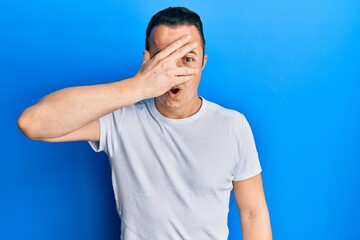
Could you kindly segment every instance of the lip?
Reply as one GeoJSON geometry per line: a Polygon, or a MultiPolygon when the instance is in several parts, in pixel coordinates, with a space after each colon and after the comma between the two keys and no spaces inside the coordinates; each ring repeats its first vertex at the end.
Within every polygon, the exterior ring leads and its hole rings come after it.
{"type": "Polygon", "coordinates": [[[174,87],[169,90],[167,91],[169,92],[167,92],[169,96],[173,98],[177,97],[181,94],[182,90],[180,87],[176,86],[174,87]],[[175,88],[179,90],[175,93],[171,91],[173,89],[175,88]]]}

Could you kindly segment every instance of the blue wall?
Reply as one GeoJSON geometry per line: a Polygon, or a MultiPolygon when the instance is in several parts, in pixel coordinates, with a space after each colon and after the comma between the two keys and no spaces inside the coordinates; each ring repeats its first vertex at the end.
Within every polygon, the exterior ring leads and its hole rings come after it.
{"type": "MultiPolygon", "coordinates": [[[[79,0],[75,1],[65,0],[46,1],[42,0],[2,0],[0,4],[0,94],[2,146],[0,165],[0,239],[99,239],[118,239],[120,222],[117,217],[110,180],[110,170],[105,154],[95,154],[85,142],[54,144],[30,141],[21,135],[16,125],[16,119],[24,108],[34,103],[45,94],[63,87],[109,82],[132,76],[140,64],[147,22],[154,13],[169,5],[184,5],[200,13],[204,22],[209,60],[205,70],[200,88],[201,96],[244,113],[252,125],[262,163],[265,189],[271,216],[274,240],[360,239],[360,173],[360,31],[360,2],[354,0],[242,1],[159,1],[79,0]]],[[[230,240],[241,239],[236,205],[232,197],[229,218],[230,240]]]]}

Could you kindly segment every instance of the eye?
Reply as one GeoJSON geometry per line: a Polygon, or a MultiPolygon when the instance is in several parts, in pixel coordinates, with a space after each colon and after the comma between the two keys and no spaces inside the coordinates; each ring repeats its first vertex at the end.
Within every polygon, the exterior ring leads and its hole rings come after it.
{"type": "Polygon", "coordinates": [[[190,63],[194,61],[196,61],[191,57],[186,57],[184,58],[185,62],[190,63]]]}

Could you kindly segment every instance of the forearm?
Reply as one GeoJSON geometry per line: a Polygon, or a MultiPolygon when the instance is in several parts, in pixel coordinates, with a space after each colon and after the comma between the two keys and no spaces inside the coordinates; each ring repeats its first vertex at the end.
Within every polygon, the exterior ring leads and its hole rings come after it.
{"type": "Polygon", "coordinates": [[[267,209],[265,210],[260,212],[250,213],[241,213],[241,221],[243,240],[270,240],[272,239],[272,235],[270,222],[269,215],[267,209]]]}
{"type": "Polygon", "coordinates": [[[50,94],[42,99],[36,104],[30,107],[23,112],[18,121],[18,126],[28,138],[41,140],[58,139],[77,130],[79,130],[103,116],[115,110],[137,102],[143,99],[160,96],[173,87],[191,80],[192,75],[198,74],[199,69],[187,67],[178,67],[177,62],[187,53],[196,48],[197,42],[190,42],[190,34],[180,38],[168,46],[151,59],[148,51],[144,51],[143,62],[137,74],[132,78],[112,83],[89,86],[68,88],[60,90],[50,94]]]}
{"type": "Polygon", "coordinates": [[[141,89],[137,87],[131,79],[121,81],[107,84],[103,84],[88,86],[66,88],[52,93],[44,97],[36,104],[26,109],[19,118],[18,124],[24,134],[33,139],[53,138],[60,137],[80,128],[93,121],[115,110],[134,103],[142,99],[142,94],[141,89]]]}

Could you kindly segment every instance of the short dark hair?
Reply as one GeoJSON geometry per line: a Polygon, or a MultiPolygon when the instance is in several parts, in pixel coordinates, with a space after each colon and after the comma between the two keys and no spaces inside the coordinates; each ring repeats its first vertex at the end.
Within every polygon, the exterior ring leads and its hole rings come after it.
{"type": "Polygon", "coordinates": [[[195,26],[199,32],[202,42],[203,49],[203,53],[205,53],[205,40],[203,32],[203,27],[202,22],[198,14],[184,7],[170,7],[160,11],[153,16],[149,22],[147,27],[146,32],[145,46],[146,50],[149,50],[149,37],[151,32],[155,27],[160,25],[164,25],[172,27],[184,25],[189,26],[195,26]]]}

